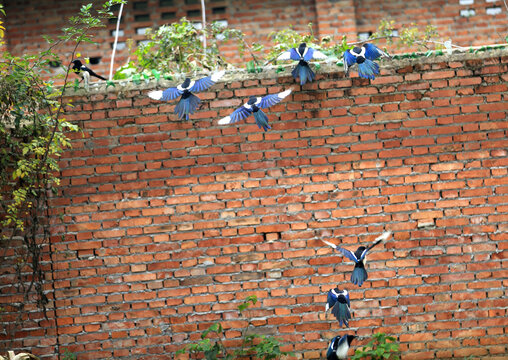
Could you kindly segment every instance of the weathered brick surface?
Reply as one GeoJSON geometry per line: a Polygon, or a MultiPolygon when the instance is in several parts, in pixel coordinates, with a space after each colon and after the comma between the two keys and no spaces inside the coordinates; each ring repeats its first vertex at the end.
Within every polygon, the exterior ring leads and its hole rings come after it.
{"type": "MultiPolygon", "coordinates": [[[[53,214],[63,213],[63,222],[55,215],[53,233],[54,286],[48,283],[48,295],[53,299],[47,320],[34,309],[24,329],[13,330],[7,325],[17,315],[8,306],[0,321],[7,333],[0,333],[1,349],[15,346],[53,359],[56,346],[78,353],[78,359],[168,359],[184,344],[199,338],[199,332],[215,321],[222,321],[232,342],[246,320],[237,316],[236,305],[248,295],[258,295],[259,303],[251,310],[260,331],[280,336],[301,358],[323,358],[329,338],[346,331],[322,312],[327,290],[337,285],[350,289],[354,316],[349,329],[362,337],[355,345],[366,343],[370,334],[381,331],[398,336],[405,359],[461,358],[471,356],[505,360],[507,350],[508,158],[507,53],[492,53],[415,60],[383,65],[383,75],[371,82],[356,78],[348,79],[336,68],[322,69],[316,82],[300,87],[286,73],[275,80],[253,78],[218,84],[205,94],[201,109],[188,121],[179,121],[173,113],[174,104],[146,100],[147,89],[103,92],[74,98],[74,107],[67,116],[82,127],[83,133],[73,135],[73,148],[62,157],[62,184],[59,196],[51,200],[53,214]],[[216,121],[251,94],[272,93],[291,87],[294,93],[267,112],[273,129],[261,132],[252,119],[230,126],[219,126],[216,121]],[[388,229],[395,234],[384,246],[375,248],[368,262],[369,279],[361,289],[348,282],[353,265],[319,241],[323,238],[352,248],[388,229]],[[488,63],[488,71],[478,64],[488,63]]],[[[3,265],[0,296],[3,304],[22,300],[9,285],[13,278],[3,265]]],[[[53,276],[47,264],[48,280],[53,276]]]]}

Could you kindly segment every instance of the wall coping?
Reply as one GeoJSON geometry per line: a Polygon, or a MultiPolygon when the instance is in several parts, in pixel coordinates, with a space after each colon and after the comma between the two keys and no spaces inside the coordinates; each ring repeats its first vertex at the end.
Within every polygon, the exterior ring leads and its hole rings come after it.
{"type": "MultiPolygon", "coordinates": [[[[450,56],[449,54],[428,57],[423,54],[415,58],[405,58],[390,60],[383,60],[380,62],[381,70],[390,70],[402,68],[409,66],[440,63],[447,62],[488,59],[497,57],[508,56],[508,47],[504,48],[497,48],[471,53],[468,49],[464,51],[454,50],[450,56]]],[[[138,85],[131,80],[114,80],[115,86],[109,86],[104,82],[95,82],[90,84],[90,90],[88,91],[81,87],[77,91],[68,88],[65,94],[68,97],[74,97],[95,95],[113,93],[123,93],[133,91],[142,91],[156,89],[163,89],[180,84],[183,80],[183,74],[181,79],[175,80],[160,79],[160,80],[151,79],[147,82],[143,78],[138,85]]],[[[230,70],[226,70],[225,74],[218,83],[231,83],[237,81],[258,80],[290,77],[294,63],[280,65],[284,68],[284,72],[277,72],[279,65],[275,66],[271,65],[263,68],[262,73],[249,73],[244,69],[239,68],[230,70]]],[[[321,68],[315,72],[318,74],[344,74],[344,68],[334,62],[330,63],[326,63],[320,62],[321,68]]],[[[205,76],[209,73],[196,73],[195,77],[205,76]]],[[[354,68],[353,70],[353,77],[358,77],[354,68]]],[[[400,57],[408,54],[396,54],[400,57]]]]}

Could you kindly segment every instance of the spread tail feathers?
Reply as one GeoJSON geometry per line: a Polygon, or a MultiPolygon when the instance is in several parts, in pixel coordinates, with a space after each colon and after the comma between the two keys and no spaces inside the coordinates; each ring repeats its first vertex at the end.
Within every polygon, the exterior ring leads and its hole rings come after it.
{"type": "Polygon", "coordinates": [[[256,123],[260,129],[262,128],[265,132],[267,129],[271,129],[271,127],[268,123],[268,119],[266,115],[260,110],[257,111],[253,113],[256,123]]]}
{"type": "Polygon", "coordinates": [[[343,324],[347,327],[349,327],[348,321],[351,319],[351,314],[348,305],[344,303],[341,303],[337,302],[332,309],[332,312],[339,322],[339,325],[342,326],[343,324]]]}
{"type": "Polygon", "coordinates": [[[358,64],[359,72],[359,76],[364,78],[371,79],[375,79],[375,75],[379,75],[379,65],[376,63],[368,59],[365,59],[364,63],[358,64]]]}
{"type": "Polygon", "coordinates": [[[315,73],[311,70],[308,64],[304,62],[299,62],[299,63],[292,72],[292,75],[295,79],[299,77],[300,79],[300,84],[303,85],[307,82],[311,82],[313,81],[315,77],[315,73]]]}
{"type": "Polygon", "coordinates": [[[182,97],[178,103],[175,108],[175,113],[179,114],[178,115],[179,119],[183,119],[184,115],[187,121],[189,118],[189,114],[193,114],[199,105],[200,101],[200,99],[196,96],[192,94],[190,96],[184,99],[182,97]]]}
{"type": "Polygon", "coordinates": [[[366,271],[364,267],[357,267],[355,264],[355,267],[352,273],[351,278],[351,282],[356,285],[360,287],[361,287],[365,280],[367,280],[368,276],[366,271]]]}

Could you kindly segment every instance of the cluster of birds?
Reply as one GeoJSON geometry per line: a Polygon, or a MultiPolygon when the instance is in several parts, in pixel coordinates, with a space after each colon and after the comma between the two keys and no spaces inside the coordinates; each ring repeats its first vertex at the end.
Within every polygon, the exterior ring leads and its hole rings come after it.
{"type": "MultiPolygon", "coordinates": [[[[333,248],[347,258],[355,263],[355,265],[350,279],[352,283],[360,287],[367,280],[368,276],[365,266],[367,262],[367,255],[370,250],[377,245],[387,240],[390,236],[392,232],[385,232],[377,237],[371,245],[367,246],[360,246],[354,252],[324,240],[322,241],[333,248]]],[[[325,308],[325,312],[330,311],[339,322],[339,326],[344,326],[349,327],[349,321],[351,318],[351,309],[349,293],[347,289],[339,290],[337,287],[328,291],[327,302],[325,308]]],[[[332,339],[327,350],[327,360],[338,360],[346,359],[351,343],[356,337],[355,335],[346,334],[342,336],[337,336],[332,339]]]]}
{"type": "MultiPolygon", "coordinates": [[[[195,94],[210,89],[224,74],[223,70],[210,76],[195,80],[186,78],[182,84],[162,90],[148,92],[148,96],[153,99],[163,101],[170,101],[181,97],[175,108],[175,112],[180,119],[186,119],[197,110],[201,101],[195,94]]],[[[251,96],[248,101],[218,122],[220,125],[235,123],[245,119],[252,114],[258,127],[266,131],[271,128],[268,122],[268,118],[262,109],[266,109],[278,103],[290,94],[292,90],[290,89],[282,92],[261,97],[251,96]]],[[[379,65],[373,61],[381,57],[391,58],[390,56],[372,44],[366,43],[359,47],[355,47],[346,51],[343,56],[345,72],[348,77],[351,66],[357,64],[359,76],[368,79],[374,79],[379,73],[379,65]]],[[[302,43],[298,48],[293,48],[281,54],[276,60],[293,60],[299,62],[292,71],[292,75],[295,79],[299,78],[301,86],[315,79],[315,74],[309,66],[309,62],[314,59],[323,60],[327,58],[325,54],[302,43]]],[[[351,278],[352,283],[361,287],[368,277],[365,267],[368,253],[372,248],[390,237],[391,232],[386,232],[381,235],[369,246],[361,246],[354,252],[326,241],[321,240],[355,263],[351,278]]],[[[331,311],[341,326],[349,327],[349,321],[351,317],[351,309],[349,293],[347,289],[340,290],[336,287],[328,292],[325,312],[331,311]]],[[[332,339],[327,349],[327,360],[338,360],[346,359],[351,343],[357,336],[346,334],[332,339]]],[[[92,76],[105,80],[83,64],[78,60],[74,60],[72,71],[82,75],[86,83],[91,75],[92,76]]]]}
{"type": "MultiPolygon", "coordinates": [[[[186,119],[197,110],[201,101],[194,93],[205,91],[213,85],[224,75],[223,71],[195,81],[187,77],[181,85],[161,91],[153,91],[147,94],[151,99],[163,101],[170,101],[180,97],[178,104],[175,108],[175,112],[180,119],[186,119]]],[[[218,123],[222,125],[234,123],[246,119],[252,114],[258,127],[265,131],[271,128],[268,122],[268,118],[262,110],[278,103],[291,93],[291,89],[279,93],[268,95],[264,97],[250,97],[247,102],[237,109],[230,115],[221,119],[218,123]]],[[[343,58],[345,72],[347,77],[352,66],[357,64],[359,76],[368,79],[374,79],[379,73],[379,65],[373,61],[381,57],[390,58],[390,56],[371,43],[367,43],[345,51],[343,58]]],[[[328,57],[320,51],[301,43],[298,48],[293,48],[283,53],[276,59],[280,61],[287,60],[299,61],[292,71],[292,75],[295,79],[299,78],[301,86],[315,79],[315,74],[308,63],[312,60],[324,60],[328,57]]],[[[107,80],[84,65],[80,60],[73,60],[72,70],[83,78],[86,88],[91,75],[102,80],[107,80]]]]}

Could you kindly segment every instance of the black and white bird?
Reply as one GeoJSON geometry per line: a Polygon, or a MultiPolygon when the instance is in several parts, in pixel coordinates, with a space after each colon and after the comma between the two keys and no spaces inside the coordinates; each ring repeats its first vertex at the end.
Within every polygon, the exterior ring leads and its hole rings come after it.
{"type": "Polygon", "coordinates": [[[341,291],[337,288],[329,290],[327,298],[327,303],[325,307],[325,312],[331,310],[332,314],[336,317],[339,322],[339,325],[342,326],[343,324],[347,327],[349,327],[348,321],[351,317],[350,303],[349,292],[345,289],[341,291]]]}
{"type": "Polygon", "coordinates": [[[379,75],[379,65],[373,61],[381,57],[390,58],[392,57],[372,44],[366,43],[359,47],[357,46],[352,49],[346,50],[343,56],[344,67],[346,76],[349,76],[349,68],[355,64],[358,64],[358,68],[359,76],[368,79],[375,79],[375,75],[379,75]]]}
{"type": "Polygon", "coordinates": [[[287,90],[277,94],[273,94],[262,97],[251,96],[247,102],[237,109],[230,115],[221,119],[218,123],[222,125],[226,124],[235,123],[247,118],[252,114],[255,119],[255,121],[259,128],[265,130],[272,128],[268,123],[268,118],[262,110],[278,103],[290,94],[292,90],[287,90]]]}
{"type": "Polygon", "coordinates": [[[327,360],[338,360],[347,359],[348,352],[352,342],[357,336],[347,334],[342,336],[337,336],[332,339],[328,347],[327,352],[327,360]]]}
{"type": "Polygon", "coordinates": [[[154,100],[169,101],[173,100],[181,96],[181,97],[175,108],[174,112],[178,114],[179,119],[183,119],[184,115],[187,121],[190,114],[193,114],[198,107],[201,101],[194,93],[205,91],[213,85],[226,73],[222,71],[212,75],[195,81],[188,78],[185,79],[183,83],[175,87],[171,87],[165,90],[153,91],[149,92],[148,96],[154,100]]]}
{"type": "Polygon", "coordinates": [[[72,61],[73,66],[72,67],[72,71],[79,75],[88,83],[89,81],[89,77],[92,76],[96,77],[102,80],[106,80],[107,79],[97,74],[92,70],[83,64],[80,60],[77,59],[72,61]]]}
{"type": "Polygon", "coordinates": [[[309,65],[309,61],[313,59],[322,60],[327,59],[326,55],[319,51],[310,47],[307,47],[306,43],[301,43],[298,48],[293,48],[281,54],[276,60],[292,60],[299,61],[296,67],[292,70],[292,75],[295,79],[300,78],[300,84],[303,85],[307,82],[311,82],[315,79],[315,74],[312,70],[309,65]]]}
{"type": "Polygon", "coordinates": [[[382,242],[385,242],[390,236],[392,232],[385,232],[379,236],[375,239],[374,243],[367,247],[363,246],[359,246],[357,250],[353,252],[324,240],[322,241],[332,247],[346,257],[351,260],[355,262],[355,266],[351,276],[351,281],[352,283],[361,287],[364,282],[368,277],[365,267],[367,260],[367,253],[375,246],[382,242]]]}

